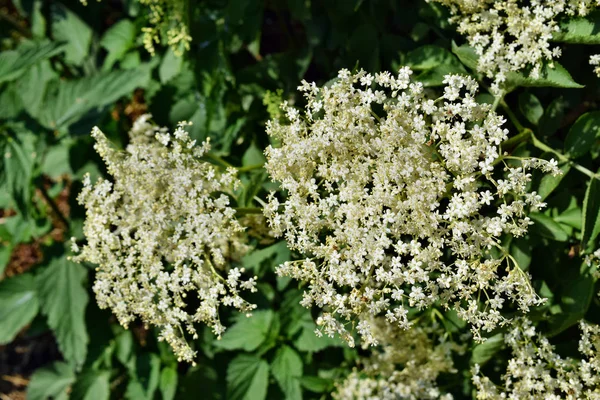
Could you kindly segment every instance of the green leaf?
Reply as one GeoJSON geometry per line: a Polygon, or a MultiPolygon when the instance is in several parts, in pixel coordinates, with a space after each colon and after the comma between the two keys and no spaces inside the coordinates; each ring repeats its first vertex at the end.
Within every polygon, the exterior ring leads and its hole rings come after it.
{"type": "Polygon", "coordinates": [[[432,69],[441,65],[450,65],[456,63],[456,60],[452,53],[441,47],[434,45],[425,45],[409,52],[404,59],[403,63],[411,68],[411,69],[416,71],[432,69]]]}
{"type": "Polygon", "coordinates": [[[582,248],[585,250],[593,250],[597,247],[595,242],[600,232],[600,179],[591,178],[588,184],[583,204],[582,221],[582,248]]]}
{"type": "Polygon", "coordinates": [[[108,400],[110,397],[110,371],[89,371],[83,373],[78,379],[74,385],[70,398],[70,400],[108,400]]]}
{"type": "Polygon", "coordinates": [[[257,272],[260,268],[261,264],[274,256],[274,259],[271,265],[276,266],[284,262],[289,260],[290,252],[285,241],[280,241],[268,247],[259,250],[255,250],[249,253],[242,258],[243,265],[246,269],[257,272]]]}
{"type": "Polygon", "coordinates": [[[266,159],[263,153],[253,141],[252,143],[245,152],[242,158],[242,166],[250,166],[264,164],[266,159]]]}
{"type": "Polygon", "coordinates": [[[507,85],[509,88],[524,87],[548,87],[571,88],[583,88],[584,86],[574,81],[569,73],[562,65],[555,61],[553,62],[553,68],[546,64],[545,63],[541,70],[538,78],[533,78],[519,73],[511,72],[507,74],[507,85]]]}
{"type": "Polygon", "coordinates": [[[154,353],[143,353],[135,359],[135,363],[131,365],[132,369],[130,371],[131,379],[127,387],[127,397],[137,399],[145,399],[150,400],[154,399],[154,395],[160,383],[160,377],[161,373],[160,368],[161,362],[159,356],[154,353]]]}
{"type": "Polygon", "coordinates": [[[232,360],[229,365],[227,371],[227,399],[232,400],[262,400],[266,398],[268,384],[269,366],[266,361],[262,360],[256,356],[241,354],[232,360]]]}
{"type": "Polygon", "coordinates": [[[341,340],[337,337],[332,338],[326,335],[320,337],[316,335],[315,330],[316,332],[317,327],[309,313],[308,313],[303,316],[302,323],[302,328],[298,337],[293,342],[294,346],[299,350],[305,352],[318,352],[324,350],[325,348],[334,346],[339,347],[344,345],[341,340]]]}
{"type": "Polygon", "coordinates": [[[299,379],[303,373],[303,362],[299,355],[291,347],[284,345],[279,348],[271,365],[271,372],[288,400],[302,400],[302,392],[299,379]]]}
{"type": "Polygon", "coordinates": [[[41,167],[41,172],[46,175],[57,180],[62,175],[66,174],[70,176],[74,173],[69,162],[68,163],[70,149],[73,141],[72,141],[67,138],[52,146],[48,150],[45,154],[41,167]]]}
{"type": "Polygon", "coordinates": [[[52,15],[52,33],[55,40],[66,43],[65,48],[65,57],[67,62],[76,65],[81,65],[83,61],[88,54],[92,38],[92,29],[76,15],[65,7],[57,3],[52,3],[51,11],[52,15]]]}
{"type": "Polygon", "coordinates": [[[571,169],[570,165],[565,163],[558,168],[562,171],[561,175],[554,176],[550,174],[544,174],[540,181],[538,189],[538,193],[541,197],[542,200],[545,200],[558,186],[571,169]]]}
{"type": "Polygon", "coordinates": [[[312,392],[317,393],[323,393],[330,392],[333,386],[333,382],[331,379],[327,379],[315,376],[305,376],[300,378],[301,386],[306,389],[312,392]]]}
{"type": "Polygon", "coordinates": [[[39,42],[26,42],[20,45],[16,50],[8,51],[4,51],[0,53],[0,83],[6,81],[14,79],[20,76],[26,69],[43,60],[51,57],[63,51],[66,48],[61,43],[45,41],[39,42]]]}
{"type": "Polygon", "coordinates": [[[536,233],[542,236],[552,240],[559,241],[568,241],[569,235],[561,227],[557,222],[555,222],[552,218],[540,213],[531,213],[530,217],[535,223],[532,227],[531,232],[536,233]]]}
{"type": "Polygon", "coordinates": [[[178,378],[177,371],[175,367],[166,367],[162,370],[161,374],[159,386],[162,396],[163,400],[174,400],[177,389],[178,378]]]}
{"type": "Polygon", "coordinates": [[[169,48],[163,58],[160,65],[159,70],[159,77],[162,84],[167,82],[180,73],[183,65],[183,57],[175,55],[174,51],[170,48],[169,48]]]}
{"type": "Polygon", "coordinates": [[[473,48],[465,44],[466,45],[457,46],[453,40],[452,45],[452,51],[459,59],[463,64],[473,70],[477,70],[478,61],[479,57],[475,52],[473,48]]]}
{"type": "MultiPolygon", "coordinates": [[[[0,92],[0,109],[2,112],[0,115],[0,121],[4,119],[6,120],[16,118],[23,110],[24,106],[22,102],[19,90],[15,82],[9,82],[0,92]]],[[[1,58],[2,53],[0,53],[1,58]]]]}
{"type": "Polygon", "coordinates": [[[542,136],[547,137],[553,135],[560,128],[562,120],[564,119],[566,109],[568,104],[561,96],[551,102],[544,112],[544,113],[540,120],[539,119],[538,131],[542,136]]]}
{"type": "Polygon", "coordinates": [[[27,388],[27,400],[45,400],[49,399],[58,400],[64,400],[68,399],[68,388],[75,380],[75,374],[71,367],[66,362],[54,362],[53,364],[36,370],[32,376],[27,388]]]}
{"type": "Polygon", "coordinates": [[[14,135],[7,135],[0,137],[0,152],[5,161],[0,166],[0,186],[4,186],[14,201],[22,217],[27,220],[31,217],[29,211],[32,199],[33,191],[33,172],[35,163],[36,145],[37,138],[30,132],[18,126],[14,126],[14,135]]]}
{"type": "Polygon", "coordinates": [[[515,259],[522,270],[527,271],[531,263],[532,257],[532,246],[528,237],[527,236],[513,239],[510,244],[510,253],[515,259]]]}
{"type": "Polygon", "coordinates": [[[30,274],[22,274],[12,278],[6,279],[0,283],[0,345],[10,343],[14,338],[24,327],[30,323],[37,314],[39,309],[39,303],[36,291],[34,277],[30,274]]]}
{"type": "Polygon", "coordinates": [[[470,362],[472,365],[476,364],[483,365],[489,361],[504,345],[504,337],[502,333],[500,333],[486,339],[488,340],[475,346],[472,352],[470,362]]]}
{"type": "Polygon", "coordinates": [[[18,79],[17,84],[18,91],[23,105],[29,114],[34,115],[38,112],[42,104],[48,83],[52,80],[57,78],[57,73],[53,70],[49,60],[44,60],[31,67],[18,79]]]}
{"type": "Polygon", "coordinates": [[[43,102],[43,106],[34,117],[44,126],[52,130],[65,128],[79,119],[88,112],[113,103],[122,97],[131,94],[137,87],[144,87],[150,78],[150,65],[145,65],[134,70],[114,71],[100,74],[75,80],[51,82],[43,102]]]}
{"type": "Polygon", "coordinates": [[[528,92],[524,92],[519,95],[518,102],[519,108],[521,112],[532,125],[537,125],[539,121],[542,116],[544,111],[540,101],[536,96],[528,92]]]}
{"type": "Polygon", "coordinates": [[[247,351],[253,351],[259,347],[267,337],[274,314],[272,310],[260,310],[253,312],[251,317],[242,316],[234,325],[227,329],[220,340],[215,342],[215,346],[229,350],[235,350],[239,349],[247,351]]]}
{"type": "Polygon", "coordinates": [[[595,111],[586,113],[580,116],[572,126],[565,140],[564,150],[571,158],[578,158],[586,154],[591,150],[592,146],[597,139],[600,138],[600,111],[595,111]]]}
{"type": "Polygon", "coordinates": [[[11,255],[14,247],[13,245],[5,245],[2,247],[0,247],[0,276],[2,276],[7,265],[10,260],[11,255]]]}
{"type": "Polygon", "coordinates": [[[553,33],[553,40],[559,42],[567,43],[590,44],[600,44],[600,12],[596,11],[584,17],[575,17],[569,18],[560,22],[560,31],[553,33]]]}
{"type": "Polygon", "coordinates": [[[82,283],[83,279],[87,276],[87,272],[83,266],[74,263],[63,257],[53,259],[48,266],[36,276],[36,280],[43,314],[47,316],[48,324],[55,334],[60,350],[67,361],[76,367],[81,366],[86,359],[88,339],[88,335],[85,323],[85,310],[88,300],[88,294],[82,283]]]}
{"type": "Polygon", "coordinates": [[[109,70],[115,62],[121,60],[127,52],[130,49],[134,46],[136,35],[136,29],[134,23],[127,19],[124,19],[111,26],[104,34],[99,44],[109,52],[103,66],[103,70],[109,70]]]}
{"type": "Polygon", "coordinates": [[[446,75],[451,74],[461,74],[465,75],[467,74],[463,66],[459,64],[446,64],[444,65],[440,65],[428,70],[424,71],[416,76],[414,79],[422,83],[425,87],[429,87],[442,86],[446,75]]]}
{"type": "Polygon", "coordinates": [[[566,210],[553,219],[557,222],[562,223],[574,228],[581,230],[582,226],[582,211],[579,207],[574,207],[566,210]]]}
{"type": "Polygon", "coordinates": [[[594,280],[587,272],[587,266],[583,265],[581,269],[583,271],[576,278],[568,275],[563,276],[562,285],[559,295],[560,299],[559,302],[562,312],[553,315],[550,321],[548,336],[553,336],[567,329],[575,324],[583,318],[589,307],[595,292],[594,286],[594,280]]]}

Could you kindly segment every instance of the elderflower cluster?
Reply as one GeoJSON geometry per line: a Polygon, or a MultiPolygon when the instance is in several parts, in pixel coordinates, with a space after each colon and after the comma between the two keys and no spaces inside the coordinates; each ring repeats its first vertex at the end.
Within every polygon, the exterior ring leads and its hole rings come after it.
{"type": "MultiPolygon", "coordinates": [[[[138,0],[141,4],[147,7],[150,26],[142,28],[144,46],[149,53],[155,55],[155,43],[158,44],[162,41],[172,48],[176,55],[181,56],[185,50],[189,50],[192,39],[190,35],[187,21],[189,12],[187,9],[189,3],[185,0],[138,0]]],[[[87,5],[87,0],[79,0],[85,5],[87,5]]]]}
{"type": "Polygon", "coordinates": [[[86,209],[84,231],[87,241],[75,260],[98,264],[94,288],[99,307],[111,309],[125,328],[138,316],[144,324],[158,326],[161,340],[168,342],[181,360],[192,361],[195,354],[186,341],[185,336],[197,337],[195,322],[207,323],[218,337],[225,330],[219,319],[219,308],[222,304],[248,313],[255,307],[240,297],[241,290],[255,291],[255,278],[242,280],[243,269],[227,267],[231,260],[238,259],[247,249],[242,240],[242,228],[236,220],[227,195],[238,183],[232,170],[221,174],[211,165],[198,159],[210,149],[207,141],[198,148],[181,125],[171,134],[150,124],[146,115],[135,122],[131,132],[132,140],[125,152],[113,149],[104,134],[96,127],[91,134],[96,140],[95,148],[105,162],[112,181],[100,179],[93,185],[87,175],[78,200],[86,209]]]}
{"type": "Polygon", "coordinates": [[[319,332],[331,336],[338,334],[353,347],[355,341],[346,326],[358,320],[357,330],[365,343],[376,344],[369,321],[375,316],[385,315],[388,322],[403,328],[410,327],[409,308],[422,310],[437,303],[446,308],[455,307],[459,316],[470,323],[476,338],[506,321],[501,312],[506,305],[513,304],[523,311],[542,302],[531,287],[529,278],[500,245],[502,234],[517,236],[525,234],[531,222],[526,212],[544,207],[539,195],[526,189],[531,179],[530,168],[540,166],[560,175],[556,162],[521,160],[499,153],[499,146],[509,133],[502,126],[504,120],[487,105],[475,102],[478,85],[472,78],[455,75],[446,75],[443,96],[435,100],[427,98],[422,84],[410,81],[411,70],[405,67],[395,77],[387,72],[371,75],[362,71],[354,74],[342,69],[334,84],[321,88],[303,81],[299,89],[306,96],[307,104],[304,113],[284,102],[282,108],[288,123],[273,119],[267,125],[267,133],[280,142],[282,146],[266,148],[266,168],[273,180],[279,182],[286,195],[282,200],[272,193],[264,210],[275,235],[284,236],[290,248],[306,255],[305,259],[285,263],[277,268],[277,273],[306,283],[302,304],[306,307],[316,306],[324,311],[317,321],[319,332]]]}
{"type": "Polygon", "coordinates": [[[359,365],[341,382],[336,385],[336,390],[333,394],[334,399],[341,400],[363,400],[428,399],[438,399],[451,400],[452,396],[441,391],[436,382],[440,374],[449,373],[456,373],[452,357],[454,353],[462,354],[466,348],[449,340],[445,340],[444,331],[438,327],[428,326],[415,327],[405,331],[390,325],[381,317],[372,324],[376,327],[376,334],[381,347],[373,350],[373,354],[360,360],[359,365]]]}
{"type": "Polygon", "coordinates": [[[454,16],[449,20],[457,25],[458,32],[466,36],[468,42],[479,56],[478,70],[487,77],[494,80],[493,91],[500,92],[509,72],[529,71],[531,78],[538,78],[545,60],[552,68],[552,60],[559,57],[561,53],[560,48],[550,44],[554,34],[561,30],[557,21],[561,16],[586,15],[600,3],[594,0],[446,0],[428,0],[447,5],[454,16]]]}
{"type": "Polygon", "coordinates": [[[599,78],[600,76],[600,54],[590,56],[589,64],[593,66],[594,66],[594,72],[599,78]]]}
{"type": "Polygon", "coordinates": [[[495,385],[489,378],[482,376],[478,365],[474,365],[472,379],[477,391],[477,399],[526,399],[554,400],[567,399],[571,400],[582,399],[600,399],[600,326],[587,323],[583,321],[580,324],[582,335],[579,342],[579,350],[584,359],[579,360],[561,357],[550,343],[548,339],[536,332],[531,322],[524,320],[505,336],[505,343],[511,348],[513,356],[509,361],[505,374],[502,376],[503,382],[502,386],[495,385]]]}

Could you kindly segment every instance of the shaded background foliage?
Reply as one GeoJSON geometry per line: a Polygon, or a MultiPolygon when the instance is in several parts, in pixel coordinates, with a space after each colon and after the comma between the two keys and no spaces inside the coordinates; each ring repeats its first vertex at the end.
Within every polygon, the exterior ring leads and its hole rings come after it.
{"type": "MultiPolygon", "coordinates": [[[[144,7],[134,0],[94,2],[85,7],[79,1],[1,0],[0,5],[0,156],[0,356],[0,393],[15,399],[27,392],[30,399],[184,398],[245,399],[282,398],[328,398],[335,382],[349,372],[362,350],[349,349],[336,340],[315,338],[313,314],[299,305],[301,291],[287,279],[275,277],[273,266],[294,256],[284,244],[251,232],[252,244],[258,248],[243,259],[244,266],[259,276],[259,292],[252,300],[260,307],[251,319],[225,314],[230,327],[220,342],[206,329],[195,345],[199,353],[198,366],[178,364],[167,345],[156,340],[155,331],[139,324],[124,331],[109,312],[97,309],[91,289],[94,267],[68,261],[67,239],[82,239],[83,211],[74,200],[86,172],[97,178],[105,173],[88,133],[97,124],[116,143],[124,147],[132,122],[142,113],[152,113],[157,124],[167,126],[189,119],[191,137],[200,141],[210,137],[214,152],[228,163],[241,167],[246,189],[240,196],[242,207],[257,207],[253,197],[274,188],[259,167],[264,161],[262,150],[270,143],[263,126],[281,99],[302,104],[294,90],[302,79],[326,84],[340,68],[361,68],[373,72],[411,65],[418,80],[435,90],[448,72],[476,75],[474,56],[447,21],[449,14],[443,7],[421,1],[373,0],[188,1],[191,47],[182,58],[163,45],[153,58],[145,50],[139,33],[148,22],[144,7]]],[[[536,223],[528,236],[505,243],[515,258],[534,278],[534,286],[549,301],[530,315],[565,355],[576,355],[577,321],[583,318],[600,323],[596,284],[580,257],[581,250],[597,248],[600,229],[600,183],[577,172],[565,161],[563,178],[535,177],[534,184],[550,206],[532,217],[536,223]]],[[[575,44],[566,47],[559,68],[543,82],[514,77],[514,89],[506,98],[507,125],[516,139],[504,146],[514,153],[540,155],[542,151],[529,143],[528,132],[534,131],[540,140],[594,172],[599,169],[600,146],[597,79],[586,62],[594,47],[575,44]]],[[[458,376],[442,377],[443,388],[459,397],[471,398],[468,366],[478,361],[491,377],[506,357],[499,330],[483,345],[471,345],[466,355],[456,361],[458,376]]],[[[465,331],[463,323],[446,312],[447,330],[455,332],[465,331]]],[[[491,102],[491,96],[483,91],[479,101],[491,102]]]]}

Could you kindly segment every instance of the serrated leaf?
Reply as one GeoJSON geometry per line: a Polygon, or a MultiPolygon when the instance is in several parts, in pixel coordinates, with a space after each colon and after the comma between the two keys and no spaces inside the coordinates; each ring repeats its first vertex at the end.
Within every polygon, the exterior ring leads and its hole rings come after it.
{"type": "Polygon", "coordinates": [[[163,58],[160,65],[159,70],[159,77],[162,84],[167,82],[177,75],[178,75],[182,68],[183,64],[183,57],[175,55],[174,51],[170,48],[169,48],[163,58]]]}
{"type": "Polygon", "coordinates": [[[263,153],[253,141],[252,143],[245,152],[242,158],[242,166],[251,166],[263,164],[265,163],[266,159],[263,153]]]}
{"type": "Polygon", "coordinates": [[[74,80],[64,82],[54,81],[49,85],[48,90],[43,102],[43,106],[34,117],[44,126],[52,130],[66,128],[91,110],[97,109],[113,103],[122,97],[131,94],[137,87],[144,87],[150,78],[150,65],[145,65],[134,70],[114,71],[74,80]]]}
{"type": "Polygon", "coordinates": [[[472,365],[475,364],[483,365],[488,361],[503,347],[504,343],[504,335],[500,333],[486,339],[486,341],[475,346],[472,352],[470,362],[472,365]]]}
{"type": "Polygon", "coordinates": [[[27,388],[27,400],[45,400],[49,399],[60,400],[66,400],[68,397],[68,388],[75,380],[75,374],[71,367],[66,362],[54,362],[53,364],[36,370],[32,376],[27,388]]]}
{"type": "Polygon", "coordinates": [[[26,69],[43,60],[51,57],[63,51],[65,47],[62,43],[46,41],[39,42],[26,42],[20,45],[16,50],[8,51],[4,51],[0,53],[0,83],[9,80],[15,79],[25,72],[26,69]]]}
{"type": "Polygon", "coordinates": [[[266,396],[268,384],[269,366],[266,361],[262,360],[256,356],[241,354],[232,360],[229,365],[227,371],[227,398],[230,400],[264,400],[266,396]]]}
{"type": "Polygon", "coordinates": [[[595,11],[584,17],[572,17],[562,21],[559,23],[560,31],[553,33],[553,40],[559,42],[567,43],[590,44],[600,44],[600,12],[595,11]]]}
{"type": "Polygon", "coordinates": [[[572,126],[566,138],[565,139],[564,150],[571,158],[578,158],[586,154],[591,150],[592,146],[597,139],[600,138],[600,111],[596,111],[586,113],[580,116],[572,126]]]}
{"type": "Polygon", "coordinates": [[[215,346],[229,350],[235,350],[239,349],[247,351],[251,351],[255,350],[264,342],[268,335],[270,326],[274,315],[272,310],[260,310],[253,312],[251,317],[241,316],[237,322],[226,330],[221,339],[215,342],[215,346]]]}
{"type": "Polygon", "coordinates": [[[583,265],[581,274],[574,279],[569,279],[565,277],[562,282],[563,286],[560,291],[559,297],[560,297],[559,303],[561,308],[561,312],[551,317],[548,336],[556,335],[572,326],[582,319],[586,313],[589,307],[595,292],[594,287],[594,279],[586,273],[587,267],[583,265]]]}
{"type": "Polygon", "coordinates": [[[76,15],[65,7],[57,3],[52,3],[51,11],[52,17],[52,33],[55,40],[66,43],[65,48],[65,55],[66,61],[75,65],[80,65],[88,54],[92,36],[92,29],[76,15]]]}
{"type": "Polygon", "coordinates": [[[555,61],[554,60],[552,68],[547,63],[542,67],[538,78],[530,77],[524,74],[513,72],[507,73],[507,86],[512,88],[521,87],[548,87],[571,88],[583,88],[584,86],[574,81],[570,74],[562,65],[555,61]]]}
{"type": "Polygon", "coordinates": [[[510,244],[510,253],[515,259],[522,270],[527,271],[531,262],[532,258],[532,246],[528,237],[520,237],[512,240],[510,244]]]}
{"type": "Polygon", "coordinates": [[[414,79],[417,81],[422,83],[424,87],[429,87],[442,86],[446,75],[451,74],[460,74],[467,75],[466,71],[462,65],[450,64],[445,65],[440,65],[428,70],[424,71],[417,75],[414,79]]]}
{"type": "Polygon", "coordinates": [[[53,259],[47,267],[36,276],[36,281],[43,314],[47,316],[48,324],[55,334],[60,350],[67,361],[76,367],[81,366],[86,359],[88,339],[89,340],[85,323],[85,310],[88,300],[88,294],[82,283],[87,274],[85,268],[62,257],[53,259]]]}
{"type": "Polygon", "coordinates": [[[593,250],[597,247],[595,242],[600,232],[600,179],[591,178],[588,184],[583,204],[582,221],[582,248],[585,250],[593,250]]]}
{"type": "Polygon", "coordinates": [[[536,96],[528,92],[524,92],[519,95],[518,102],[521,113],[525,116],[528,121],[534,125],[537,125],[539,121],[542,116],[544,111],[540,101],[536,96]]]}
{"type": "Polygon", "coordinates": [[[332,338],[326,335],[320,336],[322,337],[317,336],[315,332],[317,328],[316,324],[314,323],[310,314],[306,314],[303,318],[302,328],[298,337],[293,342],[296,349],[305,352],[318,352],[323,350],[328,347],[339,347],[344,345],[341,340],[337,337],[332,338]]]}
{"type": "Polygon", "coordinates": [[[459,59],[465,66],[474,70],[477,70],[478,61],[479,57],[473,48],[467,45],[458,46],[453,40],[452,45],[452,51],[459,59]]]}
{"type": "Polygon", "coordinates": [[[249,253],[242,258],[242,262],[245,268],[255,272],[259,270],[260,264],[274,256],[273,266],[276,266],[288,260],[290,255],[290,251],[285,241],[280,241],[268,247],[259,250],[255,250],[249,253]]]}
{"type": "Polygon", "coordinates": [[[13,245],[4,245],[4,246],[0,248],[0,276],[2,276],[7,265],[10,260],[10,258],[12,251],[14,247],[13,245]]]}
{"type": "Polygon", "coordinates": [[[7,83],[4,87],[0,93],[0,120],[7,120],[12,119],[18,116],[23,110],[24,106],[22,102],[20,94],[15,81],[7,83]]]}
{"type": "Polygon", "coordinates": [[[16,82],[19,94],[23,105],[29,114],[35,115],[41,106],[43,101],[47,86],[49,82],[57,77],[57,73],[53,70],[49,60],[43,60],[29,68],[16,82]]]}
{"type": "Polygon", "coordinates": [[[546,174],[541,178],[540,183],[538,189],[538,193],[543,201],[557,188],[560,183],[568,173],[571,168],[569,164],[564,164],[558,168],[562,171],[561,175],[554,176],[550,174],[546,174]]]}
{"type": "Polygon", "coordinates": [[[319,377],[315,376],[305,376],[300,378],[301,386],[306,389],[312,392],[317,393],[323,393],[331,391],[333,384],[333,380],[319,377]]]}
{"type": "Polygon", "coordinates": [[[110,371],[86,371],[77,380],[73,386],[73,390],[70,396],[70,400],[108,400],[110,397],[110,371]]]}
{"type": "Polygon", "coordinates": [[[162,370],[161,374],[159,387],[162,395],[163,400],[174,400],[177,389],[178,378],[177,371],[175,367],[166,367],[162,370]]]}
{"type": "Polygon", "coordinates": [[[531,229],[531,233],[536,233],[542,236],[552,240],[559,241],[567,241],[569,237],[568,233],[563,230],[560,225],[551,218],[546,215],[539,213],[531,213],[529,217],[533,220],[534,224],[531,229]]]}
{"type": "Polygon", "coordinates": [[[560,127],[561,123],[564,118],[568,103],[561,97],[559,97],[551,102],[545,110],[543,115],[541,119],[539,120],[538,131],[541,135],[547,137],[553,135],[560,127]]]}
{"type": "Polygon", "coordinates": [[[299,379],[303,373],[303,362],[299,355],[291,347],[284,345],[277,350],[274,360],[271,364],[271,372],[275,378],[286,397],[286,399],[293,400],[302,400],[302,392],[299,379]]]}
{"type": "Polygon", "coordinates": [[[560,223],[565,224],[571,227],[581,230],[582,226],[582,210],[576,206],[565,211],[558,215],[554,219],[555,221],[560,223]]]}
{"type": "Polygon", "coordinates": [[[0,137],[0,154],[3,158],[3,163],[0,164],[0,183],[9,193],[22,217],[26,220],[30,218],[29,209],[32,201],[33,179],[33,171],[35,163],[36,145],[37,138],[30,132],[15,126],[14,135],[8,135],[0,137]]]}
{"type": "Polygon", "coordinates": [[[37,314],[39,309],[39,303],[34,279],[31,274],[22,274],[12,278],[6,279],[0,283],[0,345],[10,343],[21,329],[30,323],[37,314]]]}
{"type": "Polygon", "coordinates": [[[103,66],[103,70],[109,70],[115,62],[120,60],[135,43],[136,33],[136,29],[134,23],[127,19],[124,19],[111,26],[104,34],[99,44],[109,52],[103,66]]]}
{"type": "Polygon", "coordinates": [[[443,48],[435,45],[425,45],[409,52],[402,62],[413,70],[418,71],[431,69],[441,65],[447,65],[455,63],[456,61],[455,57],[450,52],[443,48]]]}
{"type": "Polygon", "coordinates": [[[135,363],[132,363],[130,373],[131,378],[126,390],[128,398],[138,399],[152,400],[160,382],[160,366],[161,362],[159,357],[153,353],[144,353],[135,358],[135,363]]]}

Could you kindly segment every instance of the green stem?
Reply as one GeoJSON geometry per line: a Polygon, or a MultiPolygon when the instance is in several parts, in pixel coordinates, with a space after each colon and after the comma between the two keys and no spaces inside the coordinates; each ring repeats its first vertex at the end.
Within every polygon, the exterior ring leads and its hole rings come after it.
{"type": "Polygon", "coordinates": [[[57,205],[54,201],[49,195],[41,181],[37,185],[43,198],[62,223],[66,229],[69,229],[69,221],[65,216],[60,210],[57,205]]]}
{"type": "Polygon", "coordinates": [[[571,160],[566,156],[542,142],[535,135],[531,129],[525,127],[521,124],[516,116],[510,109],[504,100],[500,100],[499,104],[500,104],[510,120],[515,126],[520,133],[502,143],[502,148],[510,148],[530,139],[533,145],[537,148],[545,152],[549,152],[555,155],[559,160],[568,164],[575,169],[591,178],[599,178],[600,175],[595,173],[571,160]]]}
{"type": "Polygon", "coordinates": [[[571,160],[566,156],[554,149],[548,146],[538,139],[531,132],[532,143],[534,146],[543,151],[553,153],[560,160],[567,163],[577,170],[591,178],[598,178],[599,176],[593,172],[586,168],[576,163],[571,160]]]}
{"type": "Polygon", "coordinates": [[[262,168],[264,165],[264,163],[259,163],[261,164],[257,164],[240,167],[237,168],[238,172],[244,172],[251,171],[253,170],[262,168]]]}
{"type": "Polygon", "coordinates": [[[235,168],[234,166],[225,160],[221,157],[215,154],[209,152],[209,153],[204,154],[203,158],[204,157],[214,162],[219,165],[223,166],[227,168],[235,168]]]}
{"type": "Polygon", "coordinates": [[[520,143],[528,141],[531,135],[532,135],[532,131],[529,129],[524,129],[523,131],[513,137],[510,138],[501,143],[501,146],[503,150],[513,148],[520,144],[520,143]]]}
{"type": "Polygon", "coordinates": [[[517,129],[520,133],[521,132],[525,129],[516,116],[510,109],[504,100],[500,100],[499,103],[500,104],[507,115],[509,119],[517,129]]]}

